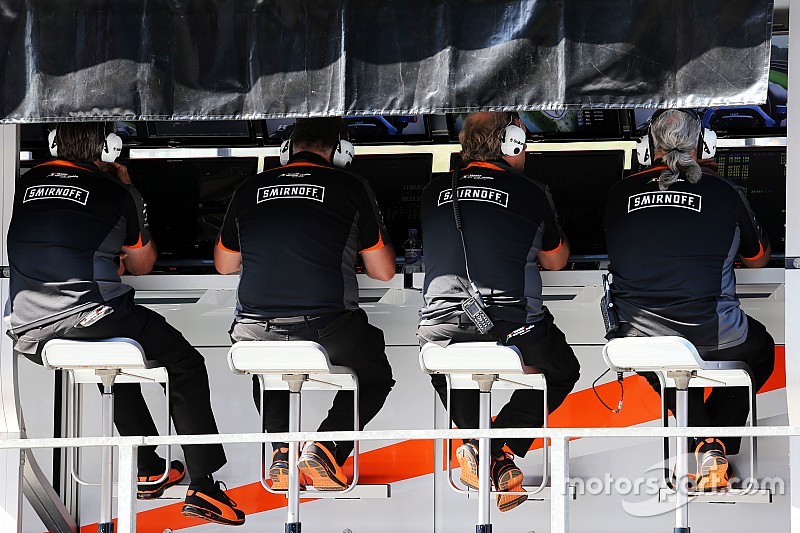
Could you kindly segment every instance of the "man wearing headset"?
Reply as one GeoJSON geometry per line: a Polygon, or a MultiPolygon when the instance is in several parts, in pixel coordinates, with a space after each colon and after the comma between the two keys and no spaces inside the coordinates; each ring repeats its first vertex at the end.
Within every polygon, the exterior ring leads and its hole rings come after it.
{"type": "MultiPolygon", "coordinates": [[[[605,224],[611,272],[613,276],[612,295],[621,323],[619,329],[608,336],[681,336],[692,342],[705,360],[747,362],[753,371],[754,389],[760,388],[772,373],[774,362],[774,341],[761,323],[744,313],[735,292],[734,260],[738,259],[746,267],[764,267],[771,256],[769,239],[755,217],[741,187],[718,175],[709,164],[698,165],[698,159],[710,159],[716,150],[716,135],[710,130],[704,130],[695,111],[674,109],[655,113],[648,132],[637,147],[640,163],[654,166],[617,183],[610,192],[605,215],[605,224]]],[[[749,403],[747,388],[715,387],[704,402],[703,387],[689,390],[689,426],[743,426],[748,417],[749,403]]],[[[693,447],[697,461],[696,487],[700,490],[714,490],[727,487],[730,474],[726,454],[738,454],[741,438],[698,438],[693,447]]],[[[645,377],[659,393],[660,385],[654,373],[645,377]]],[[[674,411],[675,399],[674,390],[670,390],[666,404],[674,411]]]]}
{"type": "MultiPolygon", "coordinates": [[[[124,270],[135,276],[151,272],[157,253],[148,229],[145,205],[132,185],[125,166],[114,162],[123,144],[105,123],[63,123],[50,136],[51,151],[57,158],[31,169],[17,184],[13,214],[8,233],[11,297],[8,333],[15,340],[15,350],[40,364],[44,343],[54,338],[81,339],[132,338],[144,348],[145,357],[166,367],[170,378],[170,398],[174,425],[179,434],[212,434],[218,432],[211,406],[207,372],[203,357],[161,315],[134,303],[134,290],[119,279],[124,270]]],[[[244,524],[244,515],[211,476],[227,462],[221,445],[183,446],[191,481],[182,514],[230,525],[244,524]]],[[[157,435],[157,431],[138,384],[114,384],[115,403],[114,422],[121,435],[157,435]]],[[[157,484],[146,484],[158,480],[166,468],[165,461],[156,454],[155,447],[140,447],[138,453],[139,482],[138,497],[144,499],[159,498],[166,488],[182,481],[186,470],[180,461],[172,461],[167,478],[157,484]]]]}
{"type": "MultiPolygon", "coordinates": [[[[548,188],[523,174],[525,159],[525,128],[516,113],[486,112],[471,115],[465,120],[460,139],[465,167],[433,179],[422,194],[422,225],[426,239],[424,301],[418,333],[421,345],[431,342],[444,346],[450,343],[478,341],[496,341],[518,347],[526,364],[540,369],[547,377],[548,391],[546,401],[541,390],[517,389],[492,423],[493,428],[541,427],[544,400],[552,412],[562,403],[579,378],[579,362],[542,301],[542,287],[539,266],[552,270],[564,268],[569,256],[569,245],[561,230],[548,188]],[[470,316],[476,313],[463,305],[467,301],[477,301],[494,326],[483,333],[470,316]],[[455,188],[456,196],[463,234],[459,232],[454,215],[453,194],[455,188]]],[[[534,439],[492,439],[491,477],[496,491],[523,492],[523,474],[513,461],[513,454],[524,457],[534,439]]],[[[459,428],[478,428],[478,390],[452,390],[451,395],[453,419],[459,428]]],[[[477,441],[468,440],[457,449],[462,483],[477,489],[478,454],[477,441]]],[[[498,495],[497,504],[501,511],[510,510],[526,500],[526,495],[498,495]]],[[[432,382],[442,401],[446,403],[446,383],[443,376],[433,375],[432,382]]]]}
{"type": "MultiPolygon", "coordinates": [[[[362,428],[377,414],[394,384],[381,330],[369,324],[365,312],[359,308],[355,263],[360,255],[367,276],[388,282],[394,275],[396,258],[371,189],[363,178],[345,171],[354,157],[345,122],[339,117],[298,119],[290,139],[281,146],[281,167],[250,178],[239,187],[231,200],[215,251],[215,265],[220,274],[242,272],[238,290],[236,313],[231,330],[232,340],[308,340],[318,342],[326,349],[332,364],[353,368],[359,381],[359,421],[362,428]]],[[[305,443],[298,464],[305,482],[321,490],[343,490],[349,482],[341,468],[354,447],[351,441],[305,443]]],[[[263,424],[268,432],[288,432],[289,391],[266,391],[263,398],[263,424]]],[[[353,428],[353,393],[340,391],[319,431],[349,430],[353,428]]],[[[288,443],[273,443],[273,461],[269,473],[274,490],[288,489],[288,443]]],[[[253,388],[257,409],[261,403],[259,382],[254,377],[253,388]]]]}

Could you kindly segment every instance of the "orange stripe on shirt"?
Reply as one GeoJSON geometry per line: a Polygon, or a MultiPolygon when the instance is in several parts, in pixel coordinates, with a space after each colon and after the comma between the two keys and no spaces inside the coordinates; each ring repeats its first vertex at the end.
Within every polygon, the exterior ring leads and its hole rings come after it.
{"type": "Polygon", "coordinates": [[[232,250],[228,248],[222,243],[221,239],[219,239],[217,243],[217,246],[222,250],[229,253],[240,253],[240,251],[236,250],[232,250]]]}
{"type": "Polygon", "coordinates": [[[483,161],[475,161],[468,164],[464,169],[467,169],[475,167],[486,168],[500,171],[505,170],[499,166],[492,163],[487,162],[483,161]]]}
{"type": "Polygon", "coordinates": [[[368,248],[359,251],[362,252],[366,252],[376,250],[384,247],[385,245],[382,239],[382,236],[380,230],[378,233],[378,242],[374,245],[368,248]]]}
{"type": "Polygon", "coordinates": [[[62,166],[73,168],[85,171],[90,170],[85,168],[68,161],[64,160],[52,160],[54,161],[49,161],[35,166],[34,168],[36,168],[53,165],[62,166]]]}
{"type": "Polygon", "coordinates": [[[560,240],[558,246],[555,248],[551,250],[541,250],[541,252],[539,253],[549,254],[558,252],[564,245],[563,241],[560,240]]]}
{"type": "Polygon", "coordinates": [[[127,245],[122,247],[127,248],[135,249],[142,248],[144,245],[142,239],[142,235],[140,232],[138,242],[132,245],[127,245]]]}
{"type": "Polygon", "coordinates": [[[749,261],[752,261],[757,260],[761,258],[765,255],[765,250],[762,244],[759,240],[759,251],[755,256],[751,257],[746,257],[742,254],[742,259],[749,261]]]}

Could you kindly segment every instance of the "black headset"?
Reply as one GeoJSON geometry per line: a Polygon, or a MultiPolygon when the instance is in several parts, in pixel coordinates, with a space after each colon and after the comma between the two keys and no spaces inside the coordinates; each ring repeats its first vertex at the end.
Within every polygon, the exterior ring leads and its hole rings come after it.
{"type": "MultiPolygon", "coordinates": [[[[693,109],[675,109],[688,115],[700,125],[700,133],[698,137],[697,152],[698,159],[708,159],[714,157],[716,152],[717,136],[713,130],[707,128],[703,128],[700,116],[693,109]]],[[[639,163],[644,166],[651,166],[653,162],[654,147],[650,129],[660,116],[668,110],[660,109],[655,112],[652,116],[649,124],[644,134],[637,142],[636,150],[639,163]]]]}

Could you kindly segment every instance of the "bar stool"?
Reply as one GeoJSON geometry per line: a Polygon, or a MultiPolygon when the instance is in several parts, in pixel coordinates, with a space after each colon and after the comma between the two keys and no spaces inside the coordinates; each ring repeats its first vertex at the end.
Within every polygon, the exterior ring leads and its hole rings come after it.
{"type": "MultiPolygon", "coordinates": [[[[543,427],[548,428],[547,386],[545,376],[536,368],[525,365],[519,350],[515,347],[491,342],[469,342],[451,344],[444,348],[433,343],[424,344],[420,352],[420,363],[422,370],[429,374],[441,374],[447,377],[447,417],[450,422],[450,389],[480,389],[479,429],[489,429],[491,425],[491,390],[496,389],[507,389],[530,388],[544,391],[543,427]]],[[[490,489],[490,438],[483,437],[479,440],[479,486],[478,497],[479,503],[477,533],[491,533],[490,510],[490,495],[501,493],[490,489]]],[[[548,447],[546,441],[542,447],[543,461],[543,478],[541,484],[533,491],[524,494],[536,494],[544,489],[548,480],[548,447]]],[[[453,489],[460,493],[469,492],[455,486],[451,476],[450,448],[448,439],[447,464],[448,478],[453,489]]],[[[517,494],[504,491],[504,494],[517,494]]]]}
{"type": "MultiPolygon", "coordinates": [[[[113,384],[118,383],[164,383],[166,395],[167,434],[170,434],[169,413],[169,377],[166,369],[145,358],[143,349],[140,344],[131,339],[120,337],[100,340],[78,340],[54,339],[47,342],[42,353],[43,364],[47,369],[64,370],[68,379],[69,394],[66,408],[75,426],[77,417],[75,395],[78,385],[93,383],[101,383],[103,387],[101,424],[103,437],[113,437],[113,419],[114,407],[113,384]]],[[[102,450],[101,477],[101,501],[98,533],[113,533],[112,510],[113,486],[113,446],[103,446],[102,450]]],[[[171,460],[169,447],[167,447],[166,460],[166,470],[158,480],[140,483],[153,485],[161,482],[168,476],[171,460]]],[[[73,467],[71,474],[79,484],[92,485],[81,479],[73,467]]],[[[72,427],[68,437],[78,436],[79,428],[72,427]]]]}
{"type": "MultiPolygon", "coordinates": [[[[358,408],[359,402],[357,377],[353,371],[346,367],[331,365],[326,351],[320,344],[310,341],[241,341],[234,343],[228,353],[228,361],[231,371],[236,374],[249,374],[258,376],[261,390],[261,410],[263,414],[263,391],[268,390],[290,390],[289,415],[289,432],[300,432],[301,390],[352,390],[354,394],[354,431],[360,429],[358,408]]],[[[297,467],[299,442],[289,442],[289,460],[288,507],[285,533],[299,533],[301,527],[299,515],[299,472],[297,467]]],[[[339,495],[352,491],[358,483],[359,471],[359,444],[357,439],[354,443],[353,459],[354,471],[352,483],[345,489],[335,493],[339,495]]],[[[267,464],[266,446],[262,445],[262,465],[261,484],[268,492],[281,494],[285,491],[274,491],[266,482],[267,464]]]]}
{"type": "MultiPolygon", "coordinates": [[[[735,361],[705,361],[699,355],[694,345],[684,338],[675,336],[659,337],[629,337],[610,340],[603,348],[603,356],[609,368],[615,372],[653,372],[658,375],[661,386],[661,401],[662,423],[668,426],[668,415],[664,398],[665,388],[676,388],[676,418],[678,427],[688,427],[688,387],[737,387],[748,386],[750,407],[749,428],[757,425],[756,404],[756,392],[753,388],[752,371],[746,363],[735,361]]],[[[681,490],[680,483],[688,478],[688,443],[686,438],[677,438],[676,478],[678,482],[676,489],[676,520],[675,533],[688,533],[690,529],[688,523],[689,490],[681,490]]],[[[756,439],[751,435],[750,458],[750,479],[748,488],[754,483],[756,472],[756,439]]],[[[665,465],[667,460],[669,444],[665,444],[665,465]]]]}

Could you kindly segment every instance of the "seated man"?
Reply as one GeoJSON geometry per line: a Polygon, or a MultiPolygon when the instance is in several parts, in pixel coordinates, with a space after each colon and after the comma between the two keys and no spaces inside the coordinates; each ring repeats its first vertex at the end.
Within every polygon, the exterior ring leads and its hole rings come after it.
{"type": "MultiPolygon", "coordinates": [[[[388,282],[395,274],[395,256],[370,187],[362,177],[336,168],[349,166],[353,147],[346,141],[348,132],[342,117],[297,120],[291,139],[282,149],[290,156],[288,165],[265,172],[246,180],[233,195],[215,251],[215,266],[221,274],[241,271],[236,314],[231,330],[232,340],[311,340],[324,346],[332,364],[353,368],[359,382],[359,418],[361,429],[377,414],[394,384],[381,330],[369,324],[366,313],[359,308],[355,264],[359,254],[368,276],[388,282]]],[[[343,490],[349,482],[341,468],[354,447],[352,441],[333,442],[307,442],[297,463],[306,480],[319,490],[343,490]]],[[[267,432],[287,432],[289,427],[289,391],[265,391],[263,423],[267,432]]],[[[320,431],[353,430],[353,393],[344,391],[337,393],[327,417],[319,427],[320,431]]],[[[284,490],[288,487],[288,443],[273,443],[273,462],[269,472],[273,488],[284,490]]],[[[257,409],[260,403],[258,379],[253,377],[253,391],[257,409]]]]}
{"type": "MultiPolygon", "coordinates": [[[[170,378],[170,400],[174,425],[179,434],[212,434],[218,432],[211,406],[208,379],[203,356],[159,314],[134,303],[134,290],[119,279],[124,270],[137,276],[151,272],[158,253],[148,231],[145,207],[122,164],[100,160],[108,152],[106,137],[110,130],[104,123],[60,123],[55,138],[59,158],[33,168],[18,181],[8,236],[11,298],[10,335],[15,340],[15,350],[41,365],[41,352],[47,341],[56,338],[77,339],[132,338],[144,348],[145,357],[166,367],[170,378]]],[[[243,524],[246,517],[211,476],[227,462],[222,445],[183,446],[191,481],[182,514],[229,525],[243,524]]],[[[158,435],[138,384],[115,384],[114,421],[120,436],[158,435]]],[[[165,469],[165,461],[156,454],[154,446],[138,448],[139,481],[155,481],[165,469]]],[[[184,479],[184,465],[173,460],[167,479],[157,485],[139,485],[138,498],[159,498],[166,488],[184,479]]]]}
{"type": "MultiPolygon", "coordinates": [[[[453,173],[438,176],[424,189],[422,201],[422,225],[425,237],[425,265],[424,302],[418,334],[421,345],[431,342],[445,346],[451,342],[498,341],[518,348],[526,364],[540,369],[547,378],[548,396],[545,401],[541,390],[517,389],[493,421],[492,428],[541,427],[544,400],[552,412],[562,403],[579,378],[579,362],[542,301],[542,286],[539,268],[560,269],[567,265],[569,246],[558,224],[555,210],[547,186],[525,176],[524,127],[516,113],[486,112],[471,115],[466,119],[460,137],[462,158],[468,165],[457,171],[458,190],[457,197],[463,228],[463,242],[455,221],[452,199],[453,173]],[[481,333],[462,309],[462,304],[472,293],[473,281],[495,326],[487,333],[481,333]],[[518,147],[509,146],[511,137],[517,137],[518,147]]],[[[522,492],[523,475],[504,445],[514,454],[524,457],[534,439],[493,440],[491,474],[496,491],[522,492]]],[[[453,418],[459,428],[478,428],[478,390],[455,390],[451,392],[453,418]]],[[[462,481],[470,487],[477,488],[478,442],[469,439],[457,449],[462,481]]],[[[501,511],[512,509],[527,499],[526,495],[498,495],[497,504],[501,511]]],[[[444,376],[433,375],[432,382],[442,401],[446,403],[446,382],[444,376]]]]}
{"type": "MultiPolygon", "coordinates": [[[[622,324],[614,336],[681,336],[693,343],[703,359],[717,361],[743,361],[751,366],[756,391],[772,373],[774,362],[774,341],[762,324],[742,311],[735,290],[734,260],[738,257],[746,267],[761,267],[767,264],[770,254],[769,240],[757,221],[741,188],[715,173],[708,164],[698,165],[698,152],[703,150],[700,119],[692,111],[669,110],[654,117],[649,132],[655,165],[616,184],[610,193],[605,216],[607,244],[613,281],[613,299],[622,324]]],[[[689,388],[689,426],[743,426],[750,410],[746,388],[716,387],[704,402],[704,388],[689,388]]],[[[741,438],[708,436],[693,443],[698,465],[696,485],[700,491],[727,487],[730,474],[726,454],[738,454],[741,438]]],[[[645,377],[659,393],[659,381],[654,373],[645,377]]],[[[674,412],[675,394],[673,389],[665,401],[674,412]]]]}

